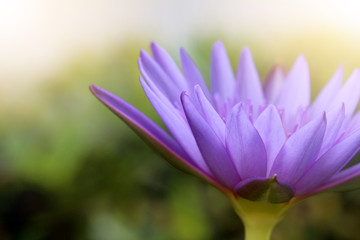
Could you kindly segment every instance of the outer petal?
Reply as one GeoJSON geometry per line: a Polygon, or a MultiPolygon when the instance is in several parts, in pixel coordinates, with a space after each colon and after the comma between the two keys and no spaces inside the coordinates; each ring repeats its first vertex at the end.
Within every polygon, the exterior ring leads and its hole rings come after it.
{"type": "Polygon", "coordinates": [[[338,173],[331,178],[324,184],[312,192],[319,192],[325,190],[346,191],[352,190],[354,189],[358,189],[360,185],[360,163],[357,164],[338,173]]]}
{"type": "Polygon", "coordinates": [[[340,66],[332,77],[329,81],[321,91],[311,106],[310,111],[311,116],[315,116],[316,114],[320,114],[325,110],[329,110],[329,104],[333,99],[336,95],[341,87],[343,79],[344,71],[342,66],[340,66]]]}
{"type": "Polygon", "coordinates": [[[343,125],[343,123],[345,119],[345,108],[344,104],[342,104],[336,108],[333,108],[330,112],[326,112],[327,124],[328,127],[326,129],[322,145],[321,150],[319,154],[320,156],[328,150],[335,144],[338,137],[339,137],[340,131],[343,125]]]}
{"type": "Polygon", "coordinates": [[[151,43],[151,50],[156,61],[162,68],[165,72],[171,79],[174,84],[180,89],[182,89],[182,91],[187,90],[187,84],[181,72],[176,64],[169,54],[161,47],[155,43],[151,43]]]}
{"type": "Polygon", "coordinates": [[[360,96],[360,70],[356,69],[352,74],[338,93],[330,106],[335,107],[343,103],[345,104],[345,115],[347,116],[351,116],[354,112],[358,104],[360,96]]]}
{"type": "Polygon", "coordinates": [[[355,155],[358,151],[360,147],[360,131],[357,131],[336,145],[327,152],[317,161],[313,165],[300,180],[296,185],[296,194],[303,194],[308,192],[319,186],[325,182],[346,165],[355,155]]]}
{"type": "Polygon", "coordinates": [[[263,142],[264,142],[267,154],[267,176],[269,176],[270,171],[272,167],[274,161],[281,148],[286,140],[286,136],[285,132],[278,110],[272,105],[270,105],[261,113],[255,122],[254,125],[261,137],[263,142]]]}
{"type": "Polygon", "coordinates": [[[266,171],[267,163],[265,146],[259,134],[240,105],[240,104],[234,106],[226,122],[226,146],[235,164],[237,170],[241,178],[244,179],[252,177],[262,177],[266,176],[266,171]]]}
{"type": "Polygon", "coordinates": [[[286,72],[283,66],[279,65],[275,65],[272,69],[267,77],[266,77],[264,85],[264,95],[266,99],[269,103],[274,103],[277,98],[279,94],[286,77],[286,72]]]}
{"type": "Polygon", "coordinates": [[[279,182],[282,183],[293,184],[301,177],[308,166],[310,164],[315,160],[321,146],[325,131],[326,127],[326,118],[324,113],[322,116],[318,118],[313,120],[290,136],[280,151],[276,159],[275,160],[272,168],[270,174],[271,175],[277,174],[279,182]]]}
{"type": "Polygon", "coordinates": [[[196,98],[198,102],[198,106],[200,107],[200,111],[202,114],[204,118],[222,142],[225,144],[225,124],[224,122],[216,111],[212,106],[205,96],[201,89],[199,85],[198,85],[196,86],[195,87],[195,98],[196,98]]]}
{"type": "Polygon", "coordinates": [[[132,106],[120,98],[113,94],[95,85],[91,85],[90,89],[95,96],[107,106],[111,110],[128,124],[130,124],[137,129],[136,131],[144,132],[148,135],[153,139],[156,139],[169,149],[175,152],[183,158],[187,155],[182,150],[175,141],[162,129],[150,119],[142,113],[132,106]]]}
{"type": "Polygon", "coordinates": [[[199,148],[214,176],[227,186],[232,188],[241,180],[233,164],[226,151],[225,147],[221,141],[205,120],[202,117],[191,102],[190,98],[183,92],[181,98],[186,116],[199,148]]]}
{"type": "Polygon", "coordinates": [[[229,60],[224,46],[222,42],[218,41],[214,45],[212,49],[211,60],[211,70],[210,74],[212,95],[217,94],[225,101],[228,98],[232,98],[234,94],[234,88],[235,84],[233,71],[229,60]]]}
{"type": "Polygon", "coordinates": [[[254,106],[258,106],[265,103],[265,101],[261,84],[252,56],[250,51],[246,46],[242,51],[239,62],[236,75],[237,83],[237,91],[239,92],[240,100],[245,101],[251,100],[251,102],[254,106]]]}
{"type": "Polygon", "coordinates": [[[156,95],[140,77],[140,81],[143,88],[151,103],[167,127],[171,134],[179,144],[190,157],[193,163],[195,164],[202,170],[208,174],[212,175],[211,174],[201,154],[193,136],[186,122],[182,117],[178,111],[171,105],[165,97],[160,94],[156,95]]]}
{"type": "Polygon", "coordinates": [[[203,78],[199,70],[195,64],[190,57],[183,48],[180,48],[180,56],[182,68],[189,87],[189,90],[193,89],[194,86],[199,85],[207,98],[210,101],[212,101],[212,98],[207,87],[203,78]]]}
{"type": "Polygon", "coordinates": [[[188,156],[170,136],[162,129],[151,120],[135,108],[123,100],[111,93],[94,85],[90,85],[90,89],[94,95],[108,107],[112,111],[117,115],[131,128],[146,142],[155,150],[174,166],[184,171],[200,177],[216,185],[209,175],[206,174],[201,170],[190,162],[188,160],[188,156]]]}
{"type": "Polygon", "coordinates": [[[276,105],[285,109],[286,118],[286,122],[289,123],[290,119],[294,117],[300,107],[304,109],[310,104],[310,99],[311,95],[310,90],[310,79],[308,67],[306,60],[304,56],[299,56],[287,76],[283,85],[280,93],[276,101],[276,105]]]}
{"type": "Polygon", "coordinates": [[[349,135],[353,132],[358,130],[359,128],[360,130],[360,111],[358,111],[352,118],[348,118],[348,124],[344,126],[343,125],[343,130],[345,130],[345,136],[349,135]]]}
{"type": "Polygon", "coordinates": [[[140,57],[138,61],[139,68],[141,73],[148,82],[152,80],[160,90],[172,103],[179,102],[179,97],[182,91],[186,90],[181,88],[181,86],[176,86],[166,73],[163,70],[159,65],[147,52],[142,50],[140,53],[140,57]]]}

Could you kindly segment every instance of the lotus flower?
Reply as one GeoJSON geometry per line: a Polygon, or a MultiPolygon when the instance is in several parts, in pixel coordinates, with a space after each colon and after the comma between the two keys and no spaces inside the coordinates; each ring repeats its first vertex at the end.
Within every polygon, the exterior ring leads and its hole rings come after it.
{"type": "MultiPolygon", "coordinates": [[[[360,148],[360,113],[355,113],[360,95],[360,73],[358,69],[354,71],[347,81],[343,84],[343,67],[339,68],[312,103],[308,65],[304,56],[299,56],[288,73],[280,66],[275,66],[262,85],[248,47],[242,50],[235,76],[224,46],[221,42],[216,42],[213,47],[211,56],[210,91],[199,70],[184,49],[180,48],[181,71],[166,51],[155,43],[151,44],[152,57],[145,51],[141,51],[138,63],[141,74],[140,82],[149,100],[166,126],[169,134],[147,117],[122,99],[96,86],[91,86],[92,93],[167,160],[178,168],[202,178],[219,189],[231,199],[237,212],[243,219],[248,232],[247,239],[260,239],[261,231],[252,231],[247,229],[257,228],[262,220],[257,218],[259,212],[264,213],[262,218],[279,220],[288,207],[299,200],[322,191],[339,187],[346,187],[344,183],[355,182],[360,174],[360,164],[345,168],[360,148]]],[[[269,228],[261,236],[269,235],[274,224],[268,224],[269,228]]]]}

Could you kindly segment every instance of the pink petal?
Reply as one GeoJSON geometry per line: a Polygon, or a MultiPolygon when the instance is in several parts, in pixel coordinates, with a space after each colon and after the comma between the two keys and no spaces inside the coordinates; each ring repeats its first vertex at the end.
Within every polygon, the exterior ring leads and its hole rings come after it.
{"type": "Polygon", "coordinates": [[[268,103],[274,103],[276,99],[277,99],[281,89],[286,77],[286,72],[283,66],[279,65],[275,65],[272,69],[267,77],[266,77],[264,85],[264,95],[268,103]]]}

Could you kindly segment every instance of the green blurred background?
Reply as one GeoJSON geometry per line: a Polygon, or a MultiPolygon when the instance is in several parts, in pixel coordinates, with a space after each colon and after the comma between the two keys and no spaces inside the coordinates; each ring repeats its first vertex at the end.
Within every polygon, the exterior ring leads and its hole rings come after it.
{"type": "MultiPolygon", "coordinates": [[[[197,179],[175,169],[157,155],[114,115],[92,96],[87,86],[96,84],[122,97],[160,124],[160,120],[146,98],[138,81],[137,59],[141,48],[148,50],[152,40],[165,47],[178,62],[178,46],[184,46],[196,62],[204,76],[208,80],[211,45],[218,39],[225,43],[234,69],[242,46],[250,46],[262,80],[274,63],[282,63],[288,70],[300,52],[305,55],[309,63],[314,97],[340,64],[344,64],[346,76],[355,68],[360,66],[360,31],[356,24],[360,24],[356,10],[359,5],[356,1],[305,1],[300,4],[294,1],[221,1],[123,1],[119,0],[93,1],[15,1],[5,0],[0,3],[0,228],[0,239],[38,240],[45,239],[131,240],[146,239],[202,240],[243,239],[243,227],[227,199],[218,191],[197,179]]],[[[325,193],[311,198],[295,206],[274,231],[273,239],[360,239],[360,190],[343,193],[325,193]]]]}

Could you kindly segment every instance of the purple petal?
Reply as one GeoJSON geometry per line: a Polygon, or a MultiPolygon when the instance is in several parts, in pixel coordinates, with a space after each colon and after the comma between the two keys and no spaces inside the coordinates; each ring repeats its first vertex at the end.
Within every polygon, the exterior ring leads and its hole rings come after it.
{"type": "Polygon", "coordinates": [[[314,193],[319,192],[325,190],[340,190],[345,191],[352,190],[355,188],[359,188],[359,184],[358,182],[360,178],[360,163],[357,163],[357,164],[340,172],[336,174],[329,180],[324,184],[315,190],[314,193]],[[355,182],[355,187],[354,184],[354,180],[355,182]]]}
{"type": "Polygon", "coordinates": [[[329,105],[336,95],[341,87],[343,79],[344,71],[342,66],[340,66],[332,77],[321,91],[311,106],[310,111],[311,116],[317,116],[315,115],[320,114],[325,110],[329,110],[329,105]]]}
{"type": "Polygon", "coordinates": [[[286,110],[285,114],[287,119],[286,122],[288,123],[296,114],[299,108],[305,109],[310,103],[310,79],[308,67],[306,60],[304,56],[299,56],[287,76],[281,90],[279,95],[276,101],[276,105],[282,107],[286,110]]]}
{"type": "Polygon", "coordinates": [[[241,178],[244,179],[252,177],[266,177],[266,171],[267,163],[265,146],[259,134],[240,105],[239,103],[238,105],[234,106],[226,122],[226,146],[235,164],[237,170],[241,178]]]}
{"type": "Polygon", "coordinates": [[[195,85],[195,98],[197,99],[198,103],[199,109],[203,116],[206,121],[216,134],[223,143],[225,144],[225,123],[207,99],[202,91],[202,90],[198,84],[196,87],[195,85]]]}
{"type": "Polygon", "coordinates": [[[327,126],[328,126],[325,132],[325,133],[322,145],[321,150],[319,154],[320,156],[328,150],[336,141],[339,136],[340,131],[342,127],[345,117],[345,108],[343,103],[339,107],[335,108],[330,111],[326,112],[327,126]]]}
{"type": "Polygon", "coordinates": [[[286,77],[286,72],[283,66],[279,65],[275,65],[272,69],[267,77],[266,77],[264,85],[264,95],[268,103],[274,103],[277,98],[279,94],[286,77]]]}
{"type": "Polygon", "coordinates": [[[337,144],[316,161],[313,165],[299,181],[295,186],[297,195],[304,194],[308,192],[321,185],[336,173],[342,169],[355,155],[358,151],[360,146],[360,131],[358,131],[337,144]]]}
{"type": "Polygon", "coordinates": [[[187,84],[181,72],[176,64],[170,55],[161,47],[155,43],[153,43],[155,42],[151,43],[151,50],[156,61],[162,68],[172,80],[175,85],[180,89],[182,89],[182,91],[187,90],[187,84]]]}
{"type": "Polygon", "coordinates": [[[190,57],[183,48],[180,48],[180,55],[181,63],[184,74],[185,77],[188,83],[189,89],[190,90],[194,88],[194,86],[199,85],[201,88],[203,92],[209,101],[212,101],[212,98],[207,87],[203,78],[199,70],[195,64],[190,57]]]}
{"type": "Polygon", "coordinates": [[[224,101],[228,99],[233,97],[234,93],[234,88],[235,84],[233,71],[223,43],[218,40],[214,45],[212,49],[211,60],[211,74],[210,72],[212,94],[218,94],[221,98],[224,101]]]}
{"type": "Polygon", "coordinates": [[[352,74],[338,93],[333,101],[331,105],[336,107],[342,103],[346,104],[345,105],[345,115],[347,116],[351,116],[354,112],[358,104],[360,96],[360,70],[356,69],[352,74]]]}
{"type": "Polygon", "coordinates": [[[345,136],[349,135],[350,134],[355,131],[357,131],[360,127],[360,111],[359,111],[351,118],[347,118],[348,124],[342,124],[346,126],[346,129],[344,126],[343,128],[345,131],[345,136]]]}
{"type": "Polygon", "coordinates": [[[170,136],[150,119],[135,108],[117,96],[103,89],[91,84],[90,89],[94,95],[127,124],[131,128],[146,142],[155,150],[174,166],[186,172],[191,173],[211,182],[208,175],[206,175],[199,169],[190,162],[188,160],[188,156],[170,136]]]}
{"type": "Polygon", "coordinates": [[[267,154],[267,176],[269,176],[270,171],[272,167],[274,161],[281,148],[286,140],[286,135],[284,129],[278,110],[273,105],[269,105],[259,116],[255,122],[254,125],[261,137],[263,142],[264,142],[267,154]]]}
{"type": "Polygon", "coordinates": [[[265,103],[265,101],[261,84],[251,53],[249,48],[245,47],[242,51],[237,69],[236,79],[237,81],[237,91],[239,92],[240,100],[245,102],[251,99],[251,103],[255,106],[258,106],[265,103]]]}
{"type": "Polygon", "coordinates": [[[277,174],[279,182],[283,183],[292,184],[296,182],[302,175],[306,169],[316,158],[320,149],[324,135],[326,127],[326,117],[324,113],[323,115],[313,120],[298,130],[292,135],[288,139],[280,151],[274,162],[273,166],[270,173],[271,176],[277,174]]]}
{"type": "Polygon", "coordinates": [[[140,57],[138,63],[140,71],[143,76],[147,82],[153,82],[159,89],[172,103],[179,102],[179,97],[182,91],[186,90],[179,87],[181,86],[176,86],[166,73],[162,69],[159,65],[147,52],[142,50],[140,53],[140,57]]]}
{"type": "Polygon", "coordinates": [[[187,119],[194,136],[201,152],[208,165],[215,177],[227,186],[232,188],[241,180],[227,152],[223,143],[196,109],[189,97],[184,92],[181,97],[182,102],[187,119]]]}
{"type": "Polygon", "coordinates": [[[155,94],[144,81],[140,76],[140,81],[143,88],[151,103],[164,123],[171,134],[174,138],[184,150],[191,158],[194,163],[202,170],[208,174],[212,175],[211,174],[201,154],[193,136],[185,120],[180,114],[178,110],[172,105],[168,103],[167,99],[166,99],[160,94],[155,94]]]}
{"type": "Polygon", "coordinates": [[[158,141],[163,143],[167,148],[172,150],[181,156],[184,156],[185,154],[180,148],[176,142],[162,129],[150,119],[131,105],[122,99],[111,93],[95,85],[91,85],[90,89],[96,97],[112,110],[116,114],[128,124],[134,125],[140,130],[145,132],[154,139],[158,139],[158,141]]]}

